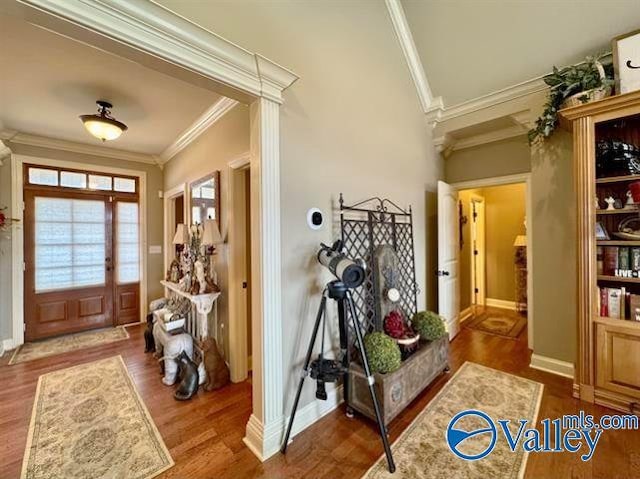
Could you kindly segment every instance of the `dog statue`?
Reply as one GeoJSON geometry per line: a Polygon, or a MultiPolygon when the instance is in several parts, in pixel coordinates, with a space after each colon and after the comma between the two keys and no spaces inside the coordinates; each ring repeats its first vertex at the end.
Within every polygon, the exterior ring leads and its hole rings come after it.
{"type": "Polygon", "coordinates": [[[146,318],[147,324],[146,330],[144,331],[145,347],[145,353],[151,352],[155,352],[155,342],[153,334],[153,324],[154,318],[152,313],[149,313],[146,318]]]}
{"type": "Polygon", "coordinates": [[[181,380],[174,394],[174,399],[182,401],[190,399],[197,393],[199,385],[199,379],[197,366],[195,364],[183,350],[176,358],[179,366],[179,375],[181,380]]]}
{"type": "Polygon", "coordinates": [[[204,387],[205,391],[210,391],[221,388],[229,383],[230,379],[229,369],[217,348],[216,340],[212,338],[208,338],[203,342],[202,347],[204,356],[204,360],[203,360],[207,378],[204,387]]]}

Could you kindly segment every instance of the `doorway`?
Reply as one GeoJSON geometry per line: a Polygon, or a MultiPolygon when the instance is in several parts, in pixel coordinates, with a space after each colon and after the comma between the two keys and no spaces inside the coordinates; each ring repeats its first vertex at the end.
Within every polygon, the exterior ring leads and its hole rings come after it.
{"type": "Polygon", "coordinates": [[[24,169],[25,233],[24,240],[25,265],[24,282],[25,339],[34,340],[108,326],[121,325],[139,321],[140,273],[140,251],[138,183],[136,178],[84,171],[31,165],[25,164],[24,169]]]}
{"type": "Polygon", "coordinates": [[[229,310],[230,368],[232,381],[236,382],[246,379],[252,369],[252,306],[251,262],[252,258],[251,243],[251,171],[248,154],[229,164],[229,236],[230,253],[229,310]]]}
{"type": "Polygon", "coordinates": [[[445,183],[439,184],[439,216],[439,284],[445,282],[447,286],[439,292],[440,311],[447,321],[451,337],[455,336],[463,323],[467,326],[489,319],[497,329],[501,321],[492,321],[497,316],[504,317],[513,328],[504,327],[501,331],[511,330],[512,335],[519,331],[526,337],[529,348],[533,348],[533,312],[531,307],[532,289],[532,259],[530,243],[531,219],[531,194],[529,174],[523,174],[464,182],[451,185],[445,183]],[[448,257],[447,263],[441,262],[443,248],[448,257]],[[522,321],[518,318],[525,318],[526,333],[522,333],[522,321]]]}

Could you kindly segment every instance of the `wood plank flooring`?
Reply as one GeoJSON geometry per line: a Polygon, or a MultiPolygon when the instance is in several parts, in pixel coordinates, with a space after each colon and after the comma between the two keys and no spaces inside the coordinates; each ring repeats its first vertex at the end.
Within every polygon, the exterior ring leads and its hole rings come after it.
{"type": "MultiPolygon", "coordinates": [[[[293,439],[286,456],[278,455],[265,463],[260,463],[244,445],[242,440],[251,410],[251,385],[249,381],[232,385],[220,391],[208,393],[201,392],[190,402],[176,402],[172,396],[173,389],[161,385],[158,364],[150,354],[144,355],[143,326],[129,327],[130,339],[79,352],[75,352],[6,367],[10,355],[0,357],[0,478],[15,478],[19,477],[30,417],[38,377],[44,373],[118,354],[122,356],[176,464],[160,478],[359,478],[382,453],[381,444],[373,423],[359,418],[347,419],[341,407],[293,439]]],[[[564,414],[576,413],[581,409],[596,416],[612,411],[583,403],[571,398],[571,380],[528,368],[530,353],[526,343],[526,329],[516,341],[464,328],[451,345],[452,374],[466,361],[471,361],[545,383],[545,388],[539,418],[554,418],[564,414]]],[[[640,431],[604,431],[593,459],[584,464],[577,455],[566,453],[531,454],[525,475],[529,478],[640,478],[640,431]]],[[[396,439],[441,388],[451,376],[443,375],[414,401],[390,426],[391,440],[396,439]]]]}

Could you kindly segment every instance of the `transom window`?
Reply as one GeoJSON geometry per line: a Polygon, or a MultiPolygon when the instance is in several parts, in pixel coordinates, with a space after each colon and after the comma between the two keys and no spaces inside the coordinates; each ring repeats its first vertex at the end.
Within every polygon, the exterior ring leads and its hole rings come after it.
{"type": "Polygon", "coordinates": [[[98,173],[86,172],[82,171],[29,166],[26,180],[28,184],[40,186],[69,188],[78,190],[111,191],[121,193],[137,193],[137,179],[135,178],[98,173]]]}

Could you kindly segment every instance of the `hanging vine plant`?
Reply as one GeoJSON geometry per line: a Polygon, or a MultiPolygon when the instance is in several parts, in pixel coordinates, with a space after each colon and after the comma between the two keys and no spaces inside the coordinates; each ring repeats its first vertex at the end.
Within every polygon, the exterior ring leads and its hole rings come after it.
{"type": "Polygon", "coordinates": [[[609,95],[613,84],[612,64],[604,65],[599,61],[605,56],[601,55],[596,57],[588,56],[583,63],[559,69],[554,66],[552,73],[543,77],[543,81],[550,87],[548,99],[544,106],[544,110],[541,116],[537,119],[534,127],[528,133],[529,145],[533,144],[537,141],[547,138],[553,133],[558,123],[558,111],[562,108],[581,104],[601,99],[609,95]]]}

